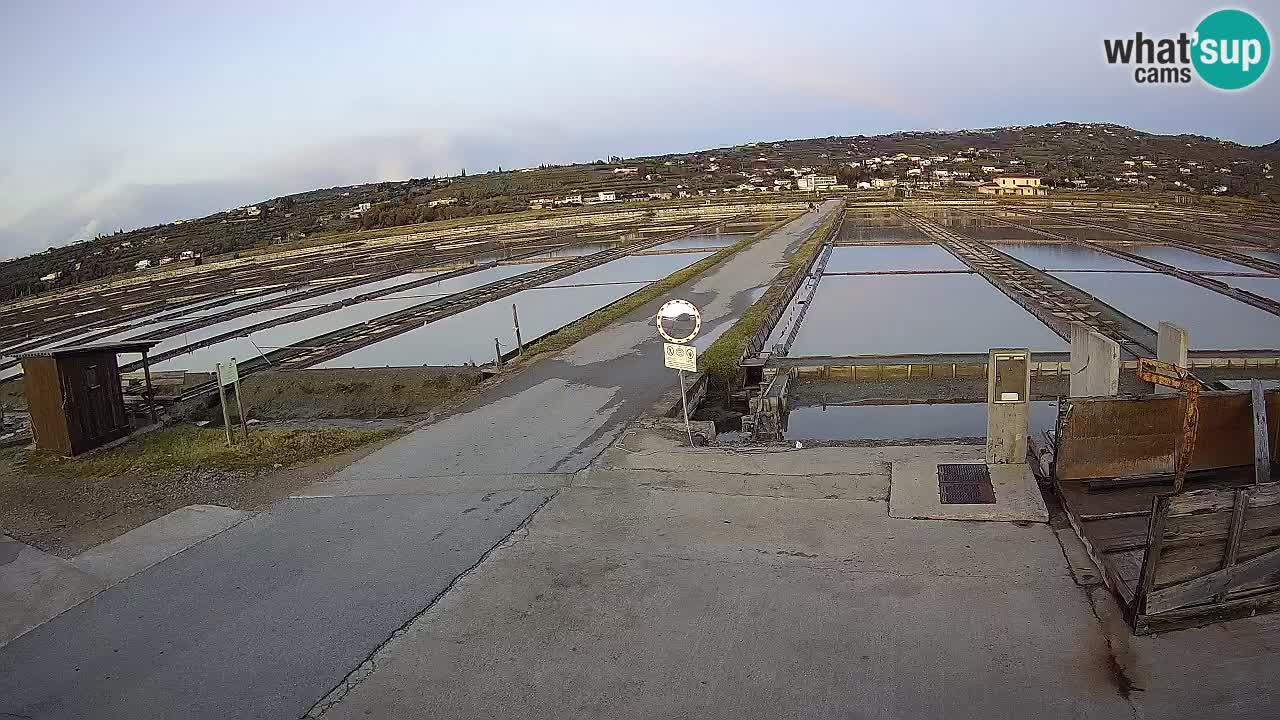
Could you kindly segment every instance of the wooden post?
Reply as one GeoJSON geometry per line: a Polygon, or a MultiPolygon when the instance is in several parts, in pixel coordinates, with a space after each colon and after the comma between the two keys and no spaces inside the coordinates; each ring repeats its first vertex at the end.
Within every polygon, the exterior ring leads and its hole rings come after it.
{"type": "Polygon", "coordinates": [[[1265,398],[1261,381],[1254,378],[1251,382],[1251,393],[1254,439],[1255,484],[1269,483],[1271,479],[1271,457],[1265,405],[1265,398]]]}
{"type": "Polygon", "coordinates": [[[495,367],[502,367],[503,363],[502,356],[499,339],[495,337],[494,339],[495,347],[495,367]]]}
{"type": "Polygon", "coordinates": [[[515,303],[512,303],[512,310],[514,331],[517,348],[517,355],[522,357],[523,351],[523,345],[521,335],[521,331],[518,316],[517,307],[515,303]]]}
{"type": "Polygon", "coordinates": [[[238,364],[234,357],[229,360],[236,368],[236,375],[233,384],[234,395],[237,402],[238,416],[245,442],[248,443],[249,435],[247,421],[242,403],[238,364]]]}
{"type": "Polygon", "coordinates": [[[230,427],[230,419],[225,388],[222,381],[221,363],[217,363],[215,366],[216,379],[223,416],[227,447],[231,447],[233,443],[230,427]]]}
{"type": "Polygon", "coordinates": [[[249,431],[241,397],[241,387],[238,379],[234,384],[234,393],[236,398],[241,427],[245,442],[247,443],[249,439],[249,431]]]}
{"type": "Polygon", "coordinates": [[[155,401],[154,391],[150,374],[147,349],[142,351],[142,361],[144,373],[146,398],[148,404],[150,419],[153,425],[158,422],[155,401]]]}
{"type": "Polygon", "coordinates": [[[679,379],[682,397],[682,405],[683,415],[690,447],[694,447],[687,407],[687,392],[684,379],[683,370],[678,370],[679,379]]]}

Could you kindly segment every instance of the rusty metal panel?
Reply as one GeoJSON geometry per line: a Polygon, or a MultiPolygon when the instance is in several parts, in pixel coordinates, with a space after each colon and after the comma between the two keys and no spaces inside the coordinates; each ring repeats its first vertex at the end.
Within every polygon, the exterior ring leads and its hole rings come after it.
{"type": "Polygon", "coordinates": [[[71,454],[71,444],[62,403],[62,394],[56,360],[51,357],[29,357],[22,360],[24,374],[23,383],[36,447],[64,454],[71,454]]]}
{"type": "MultiPolygon", "coordinates": [[[[1174,449],[1182,428],[1183,415],[1180,395],[1128,398],[1077,398],[1061,400],[1055,451],[1055,474],[1060,481],[1167,473],[1174,471],[1174,449]]],[[[1208,392],[1200,395],[1200,418],[1190,470],[1252,465],[1254,451],[1251,401],[1249,392],[1208,392]]],[[[1269,440],[1275,447],[1280,409],[1280,390],[1266,393],[1269,440]]]]}

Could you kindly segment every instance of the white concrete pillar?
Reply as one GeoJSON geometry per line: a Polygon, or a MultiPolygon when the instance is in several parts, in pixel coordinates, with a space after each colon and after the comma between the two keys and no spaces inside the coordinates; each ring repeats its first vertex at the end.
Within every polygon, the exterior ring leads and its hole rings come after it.
{"type": "Polygon", "coordinates": [[[986,459],[989,464],[1024,464],[1026,460],[1029,427],[1030,353],[1028,349],[991,349],[988,358],[988,409],[986,459]]]}
{"type": "Polygon", "coordinates": [[[1072,322],[1070,397],[1113,396],[1117,394],[1120,365],[1120,348],[1118,344],[1084,323],[1072,322]]]}
{"type": "MultiPolygon", "coordinates": [[[[1169,322],[1161,321],[1158,328],[1157,359],[1183,367],[1188,367],[1188,355],[1189,341],[1187,332],[1184,328],[1169,322]]],[[[1157,385],[1154,390],[1158,394],[1168,394],[1177,393],[1175,389],[1157,385]]]]}

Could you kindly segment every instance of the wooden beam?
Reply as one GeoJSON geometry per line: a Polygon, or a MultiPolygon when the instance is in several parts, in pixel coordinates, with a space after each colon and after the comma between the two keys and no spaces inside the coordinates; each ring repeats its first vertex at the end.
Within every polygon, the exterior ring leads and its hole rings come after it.
{"type": "Polygon", "coordinates": [[[145,396],[149,411],[150,420],[153,425],[158,422],[155,401],[155,394],[152,382],[148,358],[148,350],[142,349],[142,364],[145,383],[146,394],[145,396]]]}
{"type": "Polygon", "coordinates": [[[1131,610],[1135,622],[1138,615],[1147,614],[1148,598],[1151,592],[1163,544],[1165,524],[1169,513],[1171,497],[1166,495],[1153,498],[1151,516],[1148,523],[1147,546],[1144,556],[1131,610]]]}
{"type": "MultiPolygon", "coordinates": [[[[1238,553],[1241,533],[1244,525],[1245,514],[1248,504],[1248,498],[1249,490],[1245,488],[1238,488],[1235,492],[1234,504],[1229,526],[1228,534],[1220,569],[1226,569],[1235,565],[1238,553]]],[[[1222,591],[1215,595],[1214,602],[1220,602],[1225,600],[1226,592],[1222,591]]]]}
{"type": "MultiPolygon", "coordinates": [[[[1173,499],[1171,508],[1174,515],[1204,514],[1234,509],[1235,499],[1234,491],[1228,488],[1208,488],[1204,489],[1188,491],[1173,499]]],[[[1259,508],[1280,504],[1280,483],[1271,483],[1265,486],[1252,486],[1249,498],[1249,508],[1259,508]]]]}
{"type": "Polygon", "coordinates": [[[1258,581],[1280,571],[1280,550],[1274,550],[1244,563],[1223,569],[1195,579],[1150,593],[1146,600],[1146,614],[1154,614],[1202,602],[1208,602],[1214,595],[1224,594],[1234,586],[1258,581]]]}
{"type": "Polygon", "coordinates": [[[1143,635],[1155,632],[1163,632],[1201,626],[1233,619],[1248,617],[1280,610],[1280,591],[1273,590],[1241,598],[1236,598],[1219,603],[1176,609],[1158,615],[1141,617],[1134,627],[1135,634],[1143,635]]]}
{"type": "Polygon", "coordinates": [[[1264,395],[1261,381],[1253,378],[1251,385],[1252,412],[1253,417],[1255,484],[1261,484],[1270,482],[1271,476],[1271,457],[1264,395]]]}

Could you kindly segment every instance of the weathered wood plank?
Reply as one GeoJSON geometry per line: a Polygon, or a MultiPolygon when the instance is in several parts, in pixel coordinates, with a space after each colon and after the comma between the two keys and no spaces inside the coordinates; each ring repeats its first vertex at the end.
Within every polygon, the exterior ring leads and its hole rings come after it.
{"type": "MultiPolygon", "coordinates": [[[[1154,587],[1162,588],[1209,574],[1221,568],[1222,559],[1226,553],[1228,536],[1222,536],[1209,541],[1189,541],[1174,543],[1166,542],[1162,550],[1161,561],[1157,571],[1154,587]]],[[[1243,531],[1236,550],[1236,562],[1240,563],[1280,548],[1280,528],[1273,526],[1252,530],[1248,530],[1251,520],[1246,514],[1243,531]]]]}
{"type": "MultiPolygon", "coordinates": [[[[1233,488],[1219,488],[1187,491],[1175,497],[1170,509],[1171,515],[1179,516],[1200,513],[1209,513],[1223,511],[1229,511],[1234,507],[1235,495],[1233,488]]],[[[1280,483],[1269,483],[1254,488],[1250,494],[1249,509],[1280,505],[1280,483]]]]}
{"type": "Polygon", "coordinates": [[[1080,521],[1086,523],[1095,521],[1139,517],[1145,518],[1150,511],[1143,509],[1142,510],[1122,511],[1083,514],[1079,515],[1080,521]]]}
{"type": "Polygon", "coordinates": [[[1271,478],[1271,460],[1265,399],[1261,382],[1254,378],[1251,382],[1251,400],[1253,419],[1254,457],[1255,480],[1257,484],[1269,483],[1271,478]]]}
{"type": "Polygon", "coordinates": [[[1147,613],[1148,598],[1152,588],[1164,538],[1164,526],[1169,513],[1170,499],[1167,495],[1153,499],[1152,510],[1147,535],[1147,547],[1143,558],[1142,565],[1133,603],[1133,611],[1134,615],[1147,613]]]}
{"type": "Polygon", "coordinates": [[[1247,597],[1235,598],[1219,603],[1181,608],[1154,615],[1136,617],[1134,624],[1135,634],[1142,635],[1154,632],[1163,632],[1207,625],[1218,622],[1280,610],[1280,591],[1268,591],[1257,594],[1251,594],[1247,597]]]}
{"type": "Polygon", "coordinates": [[[1118,578],[1130,585],[1136,585],[1141,573],[1141,563],[1144,552],[1140,550],[1131,550],[1122,552],[1113,553],[1104,555],[1104,561],[1112,565],[1118,578]]]}
{"type": "MultiPolygon", "coordinates": [[[[1166,543],[1199,542],[1213,540],[1225,540],[1230,530],[1234,510],[1194,515],[1171,516],[1166,524],[1166,543]]],[[[1266,506],[1258,508],[1247,507],[1248,516],[1245,522],[1245,530],[1264,530],[1268,528],[1280,527],[1280,506],[1266,506]]]]}
{"type": "Polygon", "coordinates": [[[1145,614],[1157,614],[1165,611],[1209,601],[1217,594],[1228,591],[1234,586],[1258,582],[1280,571],[1280,550],[1276,550],[1243,563],[1176,585],[1150,592],[1145,599],[1145,614]]]}
{"type": "MultiPolygon", "coordinates": [[[[1244,526],[1245,514],[1248,503],[1249,490],[1245,488],[1236,489],[1236,498],[1221,566],[1222,569],[1230,568],[1236,564],[1241,535],[1244,526]]],[[[1225,600],[1226,591],[1217,594],[1214,598],[1215,603],[1225,600]]],[[[1261,395],[1256,395],[1255,400],[1259,399],[1261,395]]]]}

